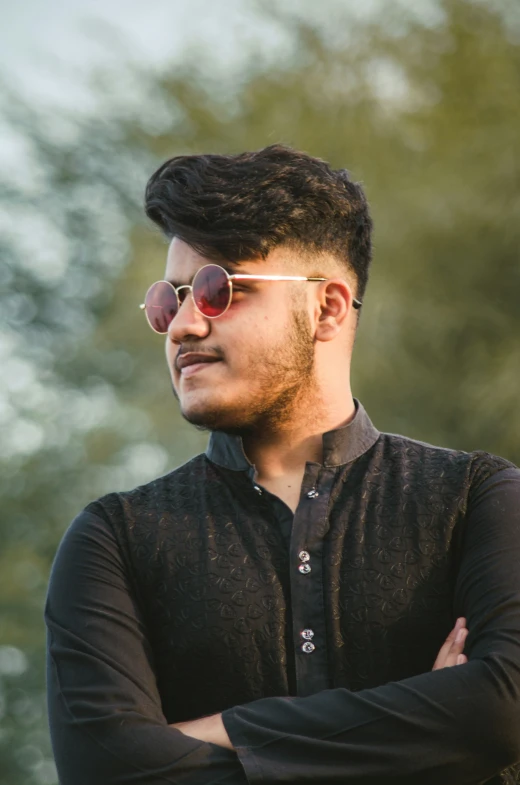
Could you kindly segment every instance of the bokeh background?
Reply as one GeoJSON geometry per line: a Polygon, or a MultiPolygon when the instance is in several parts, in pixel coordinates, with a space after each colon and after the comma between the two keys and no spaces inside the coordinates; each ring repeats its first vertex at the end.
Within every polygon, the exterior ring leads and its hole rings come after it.
{"type": "Polygon", "coordinates": [[[0,561],[0,785],[57,785],[46,727],[43,608],[49,571],[58,542],[74,515],[89,501],[110,490],[130,488],[175,467],[205,448],[207,436],[188,426],[179,415],[171,393],[161,339],[150,331],[138,306],[148,285],[162,276],[167,245],[142,214],[143,191],[147,178],[166,157],[185,152],[237,152],[283,141],[346,168],[365,186],[375,220],[375,257],[355,353],[353,388],[380,429],[463,450],[484,449],[520,463],[520,8],[518,0],[301,1],[115,0],[110,3],[84,0],[21,0],[2,9],[0,81],[0,445],[1,484],[0,561]]]}

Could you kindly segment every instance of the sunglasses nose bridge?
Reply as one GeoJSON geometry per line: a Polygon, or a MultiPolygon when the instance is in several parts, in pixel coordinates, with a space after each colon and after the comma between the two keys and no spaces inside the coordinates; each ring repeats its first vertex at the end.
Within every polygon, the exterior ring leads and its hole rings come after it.
{"type": "Polygon", "coordinates": [[[193,289],[192,285],[185,284],[187,285],[182,285],[176,288],[175,291],[177,296],[178,302],[180,307],[187,298],[188,294],[193,294],[193,289]],[[181,290],[189,290],[184,294],[180,294],[181,290]]]}
{"type": "Polygon", "coordinates": [[[175,288],[178,307],[168,326],[167,332],[172,336],[178,333],[183,333],[188,330],[191,332],[198,332],[200,328],[197,324],[202,324],[206,322],[195,301],[193,294],[193,286],[186,284],[175,288]],[[191,301],[188,310],[182,306],[188,301],[191,301]]]}
{"type": "Polygon", "coordinates": [[[182,307],[186,301],[191,300],[191,303],[196,314],[202,315],[198,307],[194,296],[193,289],[193,285],[186,284],[181,286],[177,287],[176,291],[178,304],[178,310],[174,317],[177,317],[182,307]],[[181,290],[185,290],[182,294],[181,290]]]}

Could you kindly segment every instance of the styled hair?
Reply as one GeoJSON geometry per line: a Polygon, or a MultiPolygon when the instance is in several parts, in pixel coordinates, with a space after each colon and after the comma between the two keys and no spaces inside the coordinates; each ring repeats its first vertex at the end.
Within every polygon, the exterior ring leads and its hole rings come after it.
{"type": "Polygon", "coordinates": [[[231,155],[209,154],[176,156],[163,163],[149,179],[145,193],[145,212],[170,240],[177,236],[202,255],[214,261],[236,262],[264,258],[276,247],[285,246],[304,252],[328,252],[354,274],[357,282],[357,297],[362,298],[366,287],[372,254],[371,234],[372,223],[367,202],[360,184],[353,181],[345,169],[334,170],[324,161],[284,145],[275,144],[256,151],[231,155]]]}

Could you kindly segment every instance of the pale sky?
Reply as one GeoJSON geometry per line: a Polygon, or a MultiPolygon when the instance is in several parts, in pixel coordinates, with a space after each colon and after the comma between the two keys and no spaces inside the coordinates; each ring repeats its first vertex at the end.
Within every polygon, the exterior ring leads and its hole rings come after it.
{"type": "MultiPolygon", "coordinates": [[[[74,92],[78,82],[77,72],[85,72],[94,65],[113,61],[118,55],[111,41],[92,26],[92,20],[99,20],[112,25],[128,45],[136,58],[158,66],[177,57],[195,41],[202,42],[224,59],[239,57],[251,39],[261,40],[267,48],[282,46],[272,25],[252,21],[256,0],[127,0],[4,0],[0,28],[0,73],[3,77],[20,79],[24,92],[45,102],[49,100],[67,104],[81,100],[74,92]]],[[[388,0],[329,0],[325,3],[314,0],[271,0],[273,5],[319,19],[330,12],[331,6],[347,7],[354,15],[370,14],[388,0]]],[[[414,7],[428,7],[434,0],[414,0],[414,7]]],[[[406,6],[410,0],[391,0],[406,6]]]]}
{"type": "MultiPolygon", "coordinates": [[[[0,78],[18,82],[25,93],[41,101],[81,105],[80,76],[96,65],[109,64],[120,56],[111,36],[102,33],[91,24],[96,20],[109,24],[130,49],[136,59],[150,65],[161,65],[177,58],[195,42],[205,45],[223,61],[236,61],[252,39],[262,42],[266,51],[271,49],[283,52],[283,45],[273,25],[259,23],[254,8],[263,2],[322,22],[329,17],[334,6],[346,9],[354,16],[370,16],[389,3],[434,22],[440,18],[439,0],[13,0],[3,0],[0,28],[0,78]]],[[[474,0],[501,9],[506,10],[503,0],[474,0]]],[[[511,22],[516,21],[520,33],[520,2],[515,13],[511,10],[511,22]]]]}
{"type": "Polygon", "coordinates": [[[75,72],[83,72],[93,65],[112,61],[117,55],[107,39],[92,27],[92,20],[99,20],[110,24],[119,32],[123,41],[127,42],[133,55],[150,64],[160,64],[177,56],[190,41],[201,40],[221,53],[230,52],[236,46],[237,32],[247,24],[251,2],[247,0],[147,0],[20,0],[4,4],[0,29],[0,70],[5,75],[13,74],[33,96],[67,102],[67,93],[76,79],[75,72]]]}

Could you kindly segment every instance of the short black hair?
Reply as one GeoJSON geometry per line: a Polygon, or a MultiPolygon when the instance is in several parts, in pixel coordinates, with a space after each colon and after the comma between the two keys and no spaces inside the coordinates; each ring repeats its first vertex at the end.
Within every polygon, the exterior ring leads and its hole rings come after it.
{"type": "Polygon", "coordinates": [[[161,165],[148,181],[145,193],[145,210],[148,217],[157,224],[168,238],[178,237],[202,255],[213,260],[236,262],[266,257],[277,246],[288,246],[305,252],[328,252],[346,265],[357,280],[357,298],[362,298],[366,287],[372,254],[372,223],[367,202],[361,185],[353,181],[346,169],[334,170],[324,161],[280,143],[255,151],[231,155],[211,154],[175,156],[161,165]]]}

